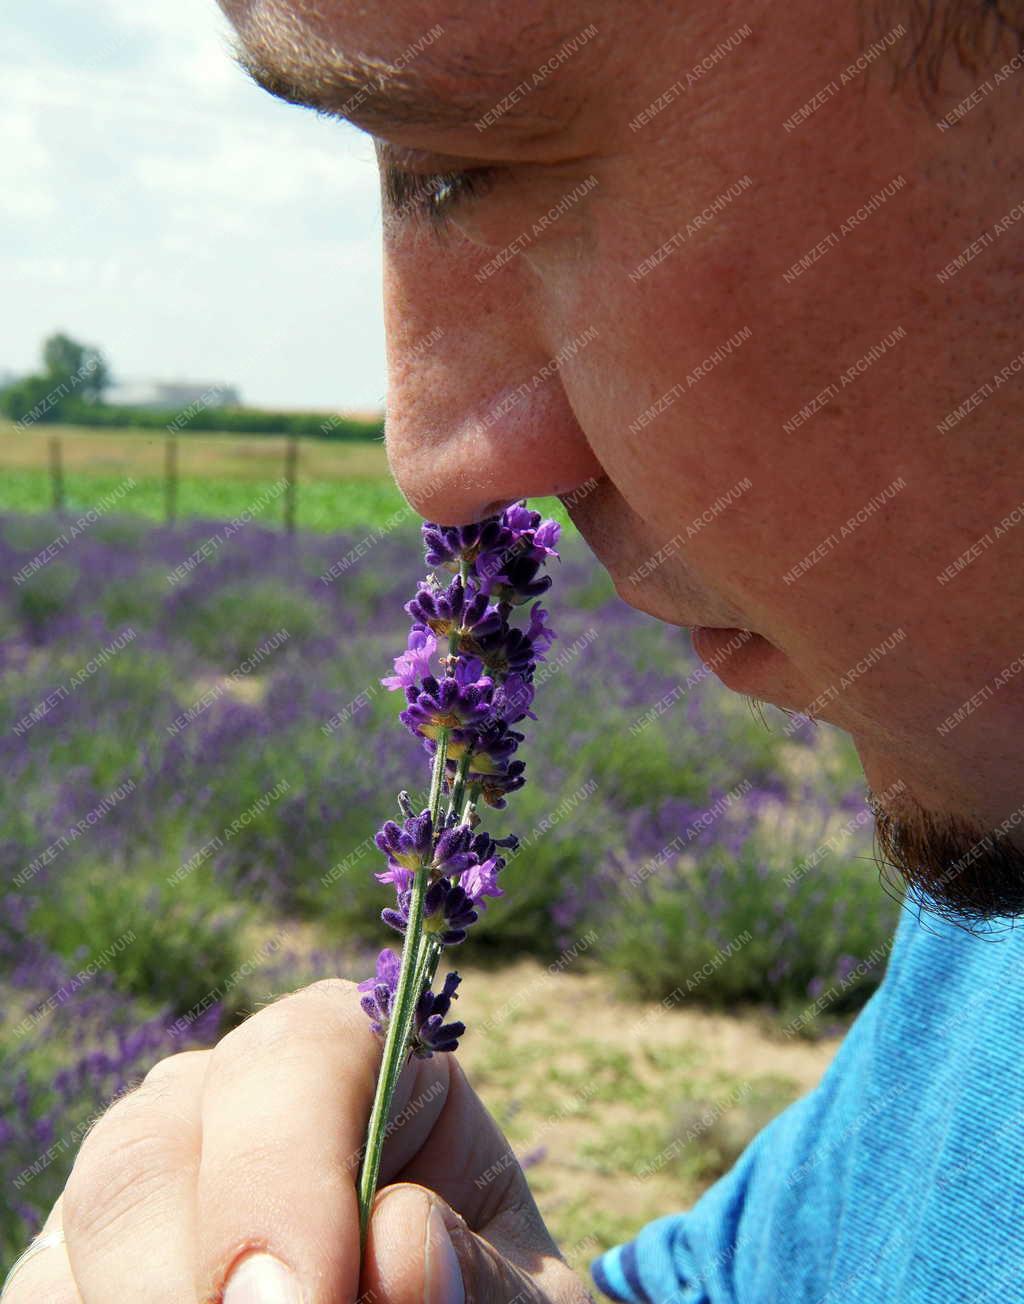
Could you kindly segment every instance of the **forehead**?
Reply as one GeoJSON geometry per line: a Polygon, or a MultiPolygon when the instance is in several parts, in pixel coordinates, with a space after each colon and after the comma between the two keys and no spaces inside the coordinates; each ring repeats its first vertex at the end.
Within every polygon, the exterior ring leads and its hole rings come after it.
{"type": "Polygon", "coordinates": [[[460,0],[431,3],[415,0],[379,5],[340,0],[221,0],[222,7],[238,33],[240,57],[257,81],[276,94],[350,119],[366,129],[384,134],[405,127],[461,128],[483,121],[488,113],[506,130],[541,133],[570,98],[566,86],[593,64],[610,35],[607,21],[592,7],[590,19],[550,0],[517,0],[516,4],[460,0]]]}

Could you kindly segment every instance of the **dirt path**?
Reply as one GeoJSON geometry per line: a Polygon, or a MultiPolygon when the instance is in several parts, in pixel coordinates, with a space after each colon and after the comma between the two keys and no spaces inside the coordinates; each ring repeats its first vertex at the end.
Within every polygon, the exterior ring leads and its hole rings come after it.
{"type": "Polygon", "coordinates": [[[495,972],[464,970],[458,1013],[470,1027],[459,1055],[478,1091],[506,1130],[518,1156],[526,1161],[538,1202],[567,1257],[582,1267],[600,1249],[628,1236],[653,1217],[687,1207],[735,1159],[750,1138],[782,1108],[815,1085],[837,1049],[838,1039],[813,1043],[782,1037],[756,1016],[707,1013],[695,1008],[632,1000],[617,993],[614,979],[605,973],[550,972],[538,963],[523,962],[495,972]]]}

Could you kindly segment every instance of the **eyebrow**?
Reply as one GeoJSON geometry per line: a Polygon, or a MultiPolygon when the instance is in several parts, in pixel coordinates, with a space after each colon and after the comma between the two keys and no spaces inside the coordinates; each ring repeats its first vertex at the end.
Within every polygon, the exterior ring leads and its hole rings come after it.
{"type": "MultiPolygon", "coordinates": [[[[537,81],[536,68],[580,39],[581,33],[567,40],[563,14],[548,23],[529,22],[501,39],[467,41],[467,31],[450,30],[438,23],[421,32],[402,49],[380,56],[343,50],[310,26],[298,24],[285,8],[267,4],[236,27],[235,59],[258,86],[286,102],[309,107],[324,115],[349,120],[362,129],[385,136],[393,128],[465,129],[486,120],[488,129],[498,123],[498,136],[547,137],[577,104],[578,95],[566,92],[562,79],[554,75],[537,81]]],[[[597,33],[592,23],[585,31],[597,33]]]]}
{"type": "Polygon", "coordinates": [[[346,56],[327,46],[290,43],[283,49],[272,49],[262,40],[258,45],[238,44],[235,51],[236,61],[256,84],[276,98],[334,117],[351,120],[368,129],[394,127],[465,127],[483,115],[500,96],[495,92],[469,92],[465,81],[457,76],[429,79],[383,60],[377,61],[346,56]]]}

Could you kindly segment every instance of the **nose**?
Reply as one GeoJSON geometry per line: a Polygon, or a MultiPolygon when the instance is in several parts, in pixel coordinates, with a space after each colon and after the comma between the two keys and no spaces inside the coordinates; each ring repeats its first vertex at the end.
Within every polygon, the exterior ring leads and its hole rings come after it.
{"type": "Polygon", "coordinates": [[[524,259],[515,259],[488,278],[475,275],[491,254],[457,234],[439,236],[429,229],[418,228],[386,236],[384,292],[388,355],[386,442],[390,466],[405,497],[422,516],[446,524],[462,524],[490,514],[497,506],[520,498],[565,493],[604,473],[574,416],[563,382],[563,372],[586,345],[583,330],[575,337],[559,328],[543,329],[536,282],[524,259]]]}

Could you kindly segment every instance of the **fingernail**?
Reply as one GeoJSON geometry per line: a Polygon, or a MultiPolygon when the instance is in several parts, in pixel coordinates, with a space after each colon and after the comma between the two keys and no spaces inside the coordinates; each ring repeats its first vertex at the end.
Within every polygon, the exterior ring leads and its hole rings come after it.
{"type": "Polygon", "coordinates": [[[427,1220],[424,1259],[425,1304],[465,1304],[465,1294],[460,1264],[451,1239],[441,1207],[435,1202],[432,1206],[427,1220]]]}
{"type": "Polygon", "coordinates": [[[223,1296],[223,1304],[302,1304],[302,1296],[298,1281],[290,1269],[273,1256],[262,1252],[250,1254],[241,1259],[230,1275],[223,1296]]]}

